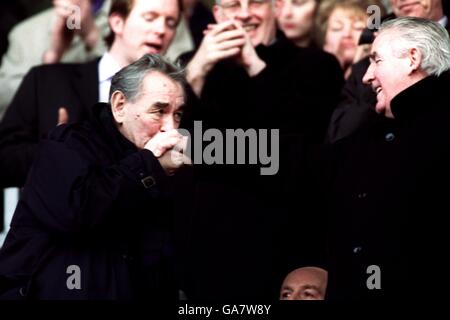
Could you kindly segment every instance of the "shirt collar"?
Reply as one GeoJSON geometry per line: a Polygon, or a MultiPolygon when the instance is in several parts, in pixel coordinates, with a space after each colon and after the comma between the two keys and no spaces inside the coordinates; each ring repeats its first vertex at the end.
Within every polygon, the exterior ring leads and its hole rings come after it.
{"type": "Polygon", "coordinates": [[[448,19],[448,17],[447,16],[443,16],[438,22],[440,24],[444,27],[447,27],[448,19]]]}
{"type": "Polygon", "coordinates": [[[99,81],[102,82],[109,80],[121,69],[120,65],[114,59],[109,52],[105,52],[100,60],[99,65],[99,81]]]}

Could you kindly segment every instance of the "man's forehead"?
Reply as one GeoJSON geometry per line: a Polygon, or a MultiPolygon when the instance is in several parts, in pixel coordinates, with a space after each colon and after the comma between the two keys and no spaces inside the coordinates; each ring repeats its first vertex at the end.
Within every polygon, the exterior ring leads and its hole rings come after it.
{"type": "Polygon", "coordinates": [[[149,12],[158,12],[167,14],[178,15],[179,13],[179,7],[178,0],[155,0],[151,1],[145,0],[133,0],[133,6],[131,10],[139,9],[140,11],[149,12]]]}

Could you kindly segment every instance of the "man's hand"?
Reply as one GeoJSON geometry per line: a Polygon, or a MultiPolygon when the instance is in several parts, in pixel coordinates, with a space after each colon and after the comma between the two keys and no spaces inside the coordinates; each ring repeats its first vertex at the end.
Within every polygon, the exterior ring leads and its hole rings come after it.
{"type": "Polygon", "coordinates": [[[143,148],[151,151],[158,159],[166,174],[173,175],[177,169],[184,165],[191,163],[190,159],[184,155],[187,144],[187,137],[183,136],[175,129],[165,132],[161,132],[152,137],[143,148]]]}
{"type": "Polygon", "coordinates": [[[256,51],[251,42],[250,38],[243,28],[238,24],[240,23],[235,23],[236,28],[241,30],[245,33],[245,37],[246,41],[240,53],[237,57],[237,62],[245,68],[247,72],[250,77],[256,76],[258,74],[266,67],[266,63],[257,55],[256,51]]]}
{"type": "Polygon", "coordinates": [[[195,93],[199,96],[203,87],[205,79],[208,74],[215,65],[220,61],[240,54],[242,48],[246,42],[246,32],[241,28],[236,28],[236,23],[231,20],[215,25],[209,25],[202,42],[194,57],[189,63],[187,67],[187,79],[195,93]]]}
{"type": "Polygon", "coordinates": [[[58,122],[57,124],[58,126],[62,124],[67,124],[69,120],[69,116],[66,108],[64,107],[60,107],[58,111],[58,122]]]}
{"type": "Polygon", "coordinates": [[[56,15],[56,20],[51,31],[51,41],[49,47],[43,55],[43,63],[55,63],[60,61],[65,52],[70,46],[75,35],[78,34],[85,44],[88,50],[92,49],[96,44],[100,36],[100,32],[96,26],[92,13],[90,0],[54,0],[53,3],[56,15]],[[80,29],[69,29],[67,26],[67,21],[71,18],[80,19],[80,29]],[[73,17],[78,12],[80,13],[80,17],[73,17]],[[75,11],[76,7],[79,11],[75,11]]]}

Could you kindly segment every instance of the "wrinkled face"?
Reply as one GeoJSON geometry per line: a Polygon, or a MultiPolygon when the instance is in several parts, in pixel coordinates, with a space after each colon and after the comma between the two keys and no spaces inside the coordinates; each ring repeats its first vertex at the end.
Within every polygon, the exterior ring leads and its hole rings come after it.
{"type": "Polygon", "coordinates": [[[219,5],[215,5],[213,8],[213,12],[216,20],[219,23],[235,19],[247,32],[254,47],[260,44],[268,45],[274,40],[275,36],[276,26],[275,9],[272,0],[221,0],[219,5]]]}
{"type": "Polygon", "coordinates": [[[397,17],[408,16],[413,17],[417,17],[430,19],[436,21],[440,19],[442,13],[440,12],[441,8],[441,4],[442,0],[391,0],[392,9],[397,17]]]}
{"type": "Polygon", "coordinates": [[[307,267],[303,268],[300,268],[293,271],[284,279],[280,293],[280,300],[323,300],[325,297],[327,282],[327,272],[323,269],[312,267],[307,267]]]}
{"type": "Polygon", "coordinates": [[[310,37],[314,24],[314,17],[316,10],[317,4],[315,0],[278,0],[277,3],[278,18],[277,19],[279,27],[283,31],[287,38],[295,42],[296,40],[310,37]]]}
{"type": "Polygon", "coordinates": [[[176,29],[179,16],[178,0],[134,0],[134,5],[130,13],[126,19],[120,18],[117,25],[111,23],[111,27],[115,33],[115,43],[117,42],[128,63],[131,63],[137,60],[145,54],[164,54],[169,46],[175,34],[176,29]]]}
{"type": "MultiPolygon", "coordinates": [[[[123,111],[114,111],[114,117],[119,126],[119,130],[123,135],[140,149],[144,148],[145,144],[157,133],[166,131],[178,128],[181,120],[182,110],[184,103],[184,92],[180,84],[174,81],[165,75],[158,72],[152,72],[147,74],[142,83],[141,91],[134,102],[125,100],[121,109],[123,111]]],[[[113,111],[118,109],[113,103],[113,111]]]]}
{"type": "Polygon", "coordinates": [[[324,50],[336,56],[341,63],[341,65],[347,65],[352,63],[353,61],[360,36],[366,25],[366,18],[364,13],[357,15],[351,10],[340,8],[336,8],[331,14],[328,20],[324,43],[324,50]]]}
{"type": "Polygon", "coordinates": [[[377,95],[376,111],[383,114],[389,118],[394,118],[391,109],[391,102],[394,97],[412,84],[411,80],[409,76],[411,72],[411,60],[406,52],[402,52],[399,48],[399,40],[394,37],[395,33],[391,30],[376,37],[371,50],[371,63],[366,73],[363,78],[363,82],[370,85],[377,95]]]}

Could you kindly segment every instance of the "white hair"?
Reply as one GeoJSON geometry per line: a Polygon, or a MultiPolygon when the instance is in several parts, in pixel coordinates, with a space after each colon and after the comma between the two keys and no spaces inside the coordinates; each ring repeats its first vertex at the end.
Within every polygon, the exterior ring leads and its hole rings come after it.
{"type": "Polygon", "coordinates": [[[378,36],[380,36],[388,31],[394,31],[393,37],[398,38],[403,41],[395,41],[396,46],[406,50],[412,48],[417,48],[421,53],[422,57],[421,68],[429,75],[433,75],[437,76],[450,69],[450,38],[448,33],[445,28],[438,23],[427,19],[412,17],[403,17],[390,20],[381,25],[378,36]]]}

